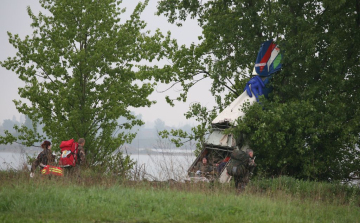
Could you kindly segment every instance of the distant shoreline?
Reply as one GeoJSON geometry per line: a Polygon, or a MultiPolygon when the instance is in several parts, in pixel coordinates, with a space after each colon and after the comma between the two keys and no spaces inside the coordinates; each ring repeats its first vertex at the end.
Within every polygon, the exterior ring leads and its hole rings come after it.
{"type": "MultiPolygon", "coordinates": [[[[119,149],[124,155],[128,154],[129,155],[165,155],[169,156],[173,155],[180,156],[194,156],[193,150],[188,150],[179,148],[167,149],[146,148],[123,147],[119,149]]],[[[0,152],[23,154],[37,154],[41,152],[43,150],[39,147],[26,147],[22,145],[18,144],[13,144],[11,145],[0,145],[0,152]]],[[[59,150],[54,151],[56,154],[60,154],[59,150]]],[[[85,151],[86,153],[86,149],[85,147],[85,151]]]]}
{"type": "MultiPolygon", "coordinates": [[[[191,152],[181,152],[161,151],[159,152],[147,150],[142,150],[140,151],[120,151],[125,155],[130,155],[134,156],[139,155],[161,155],[172,156],[170,155],[177,156],[196,156],[191,152]]],[[[28,154],[32,155],[33,154],[37,154],[41,152],[42,150],[40,149],[32,148],[30,149],[2,149],[1,148],[0,153],[9,153],[24,154],[28,154]]],[[[59,151],[54,152],[57,153],[59,153],[59,151]]]]}
{"type": "Polygon", "coordinates": [[[130,155],[134,156],[139,154],[140,155],[161,155],[172,156],[170,155],[175,156],[192,156],[196,157],[195,156],[193,153],[189,153],[173,152],[140,152],[138,153],[128,153],[128,155],[130,155]]]}
{"type": "Polygon", "coordinates": [[[0,149],[0,153],[6,152],[9,153],[16,153],[23,154],[21,153],[28,154],[39,153],[43,150],[39,148],[25,148],[21,149],[17,148],[7,148],[5,149],[0,149]]]}

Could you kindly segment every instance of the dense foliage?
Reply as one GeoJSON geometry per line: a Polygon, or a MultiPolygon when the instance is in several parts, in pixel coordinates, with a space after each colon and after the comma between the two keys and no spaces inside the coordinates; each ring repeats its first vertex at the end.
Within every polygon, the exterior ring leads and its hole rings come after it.
{"type": "MultiPolygon", "coordinates": [[[[180,0],[176,1],[160,0],[157,13],[167,16],[169,22],[178,24],[187,19],[197,19],[199,25],[203,30],[200,45],[176,47],[176,53],[171,54],[174,65],[172,67],[174,74],[172,80],[180,83],[185,90],[179,99],[186,100],[187,89],[195,86],[196,82],[203,78],[212,78],[211,91],[217,102],[220,110],[243,91],[244,85],[254,65],[257,51],[263,41],[274,39],[284,53],[283,70],[271,79],[274,90],[268,101],[263,99],[262,104],[254,106],[249,109],[245,118],[239,121],[238,134],[246,133],[257,156],[258,170],[264,170],[271,175],[288,174],[301,178],[331,180],[348,178],[350,174],[359,171],[359,151],[356,147],[359,143],[360,124],[360,1],[339,1],[335,3],[329,0],[316,1],[302,0],[257,1],[245,0],[180,0]]],[[[208,123],[202,123],[200,131],[194,131],[196,138],[201,138],[209,127],[208,123]]],[[[196,117],[202,109],[189,111],[189,116],[196,117]]],[[[207,120],[211,120],[214,116],[212,112],[207,120]]]]}
{"type": "MultiPolygon", "coordinates": [[[[62,141],[72,138],[76,140],[81,137],[86,139],[86,151],[88,163],[100,165],[123,143],[131,141],[135,134],[127,134],[125,130],[143,123],[130,112],[129,107],[138,107],[151,106],[154,102],[149,100],[148,96],[153,92],[153,86],[150,82],[151,77],[150,68],[139,65],[139,61],[150,61],[161,58],[161,42],[164,37],[159,31],[152,35],[147,31],[143,31],[147,24],[139,18],[148,2],[139,3],[128,20],[120,20],[121,14],[125,11],[118,6],[122,1],[112,0],[93,1],[39,0],[44,11],[35,16],[29,6],[27,11],[32,21],[33,34],[22,39],[17,35],[9,34],[9,41],[17,50],[16,56],[1,62],[2,66],[15,72],[26,85],[18,90],[20,97],[27,100],[19,101],[14,101],[19,112],[28,116],[33,122],[35,127],[38,123],[44,126],[43,130],[47,137],[57,146],[62,141]],[[121,123],[117,122],[121,116],[126,121],[121,123]]],[[[1,138],[2,144],[20,140],[29,145],[36,141],[40,141],[44,137],[24,125],[15,127],[22,134],[18,139],[10,134],[1,138]]]]}

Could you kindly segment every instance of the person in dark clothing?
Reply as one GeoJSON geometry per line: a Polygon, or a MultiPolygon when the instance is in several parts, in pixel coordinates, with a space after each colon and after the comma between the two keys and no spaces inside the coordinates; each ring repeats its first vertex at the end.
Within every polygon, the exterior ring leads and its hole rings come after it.
{"type": "Polygon", "coordinates": [[[230,156],[227,156],[226,158],[222,160],[217,164],[216,163],[218,175],[220,176],[221,173],[224,168],[229,160],[230,160],[230,156]]]}
{"type": "Polygon", "coordinates": [[[35,161],[32,163],[30,177],[34,177],[35,171],[35,169],[38,167],[36,166],[40,166],[40,172],[46,165],[50,165],[53,164],[55,160],[55,156],[52,154],[51,147],[51,142],[47,141],[44,141],[41,145],[41,147],[43,150],[37,157],[35,161]]]}
{"type": "Polygon", "coordinates": [[[76,165],[85,165],[86,158],[85,153],[84,147],[85,143],[85,139],[84,138],[80,138],[78,141],[78,150],[76,162],[76,165]]]}
{"type": "Polygon", "coordinates": [[[213,174],[213,167],[208,163],[208,159],[205,157],[203,157],[201,162],[198,163],[195,169],[197,170],[196,173],[198,175],[205,176],[211,174],[213,174]]]}
{"type": "Polygon", "coordinates": [[[245,152],[241,150],[237,149],[232,153],[231,157],[231,161],[232,163],[230,171],[228,169],[228,172],[232,172],[231,174],[234,176],[235,188],[239,190],[240,191],[244,190],[249,181],[250,173],[252,172],[256,165],[253,158],[253,150],[249,149],[248,148],[245,152]]]}

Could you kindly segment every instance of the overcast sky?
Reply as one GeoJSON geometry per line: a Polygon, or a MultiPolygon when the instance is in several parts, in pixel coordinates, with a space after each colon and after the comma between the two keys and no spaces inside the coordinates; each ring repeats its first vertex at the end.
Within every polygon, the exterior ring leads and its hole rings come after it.
{"type": "MultiPolygon", "coordinates": [[[[147,126],[152,127],[152,122],[158,118],[164,121],[166,125],[175,127],[186,124],[195,124],[195,120],[186,120],[183,114],[187,111],[190,104],[194,102],[199,102],[203,105],[210,107],[214,106],[214,101],[209,91],[210,87],[210,81],[206,80],[197,84],[195,88],[191,90],[186,103],[176,103],[174,107],[170,107],[165,101],[165,96],[169,95],[174,97],[178,95],[179,86],[165,93],[153,93],[149,99],[156,100],[157,104],[149,108],[132,109],[137,114],[141,114],[147,126]]],[[[1,23],[0,28],[0,60],[2,61],[10,56],[14,56],[16,51],[8,41],[7,30],[14,34],[18,34],[22,37],[33,34],[30,25],[31,21],[28,16],[25,8],[29,5],[35,14],[42,9],[38,0],[0,0],[0,19],[1,23]]],[[[142,19],[146,21],[148,25],[146,30],[154,30],[158,28],[164,33],[170,30],[173,38],[176,38],[180,44],[190,44],[193,42],[198,43],[197,37],[201,34],[201,30],[197,25],[196,21],[189,21],[184,23],[183,27],[178,27],[174,25],[168,24],[165,17],[160,17],[153,15],[156,11],[157,0],[150,0],[148,5],[142,15],[142,19]]],[[[23,82],[19,80],[17,74],[0,66],[0,73],[1,77],[0,86],[0,103],[1,107],[0,114],[0,122],[5,119],[11,119],[15,116],[18,121],[20,120],[20,115],[17,111],[12,101],[14,99],[21,99],[18,95],[18,87],[23,86],[23,82]]],[[[122,19],[128,19],[128,15],[132,12],[138,0],[124,0],[120,7],[127,7],[127,12],[122,19]]],[[[158,89],[161,90],[166,89],[166,86],[159,86],[158,89]]]]}

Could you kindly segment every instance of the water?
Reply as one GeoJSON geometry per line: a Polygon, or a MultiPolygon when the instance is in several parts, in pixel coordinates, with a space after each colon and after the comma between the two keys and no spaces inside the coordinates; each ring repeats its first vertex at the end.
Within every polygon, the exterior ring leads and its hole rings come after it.
{"type": "MultiPolygon", "coordinates": [[[[187,174],[187,170],[195,159],[195,157],[192,152],[186,152],[180,151],[182,153],[174,152],[173,150],[169,151],[163,150],[155,154],[130,154],[130,156],[137,164],[133,171],[140,179],[157,180],[161,181],[171,179],[177,180],[181,180],[185,178],[187,174]]],[[[0,152],[0,170],[6,170],[13,169],[17,170],[21,169],[25,166],[30,169],[30,165],[27,165],[26,158],[26,153],[0,152]]],[[[33,157],[38,154],[28,154],[29,156],[33,157]]]]}
{"type": "Polygon", "coordinates": [[[196,157],[192,154],[184,155],[171,154],[166,153],[166,154],[147,155],[143,154],[137,155],[129,155],[133,160],[137,161],[137,165],[134,169],[134,171],[140,174],[143,174],[142,178],[145,178],[151,180],[166,180],[171,179],[179,181],[183,180],[187,175],[187,171],[190,166],[196,157]]]}
{"type": "Polygon", "coordinates": [[[18,170],[22,168],[25,163],[26,165],[26,154],[24,153],[20,153],[4,152],[0,152],[0,170],[8,170],[13,169],[18,170]]]}

